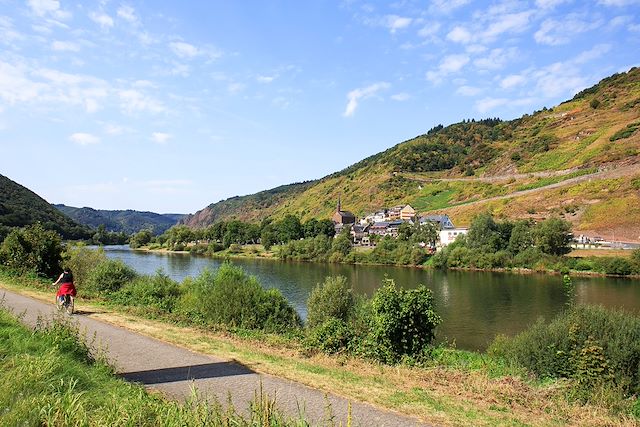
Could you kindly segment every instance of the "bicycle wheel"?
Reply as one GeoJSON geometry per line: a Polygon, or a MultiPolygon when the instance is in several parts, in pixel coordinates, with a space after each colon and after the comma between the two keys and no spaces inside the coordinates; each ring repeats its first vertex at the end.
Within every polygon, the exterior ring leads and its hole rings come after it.
{"type": "Polygon", "coordinates": [[[62,311],[62,310],[64,307],[64,303],[57,295],[55,298],[55,304],[58,311],[62,311]]]}
{"type": "Polygon", "coordinates": [[[65,299],[65,309],[66,313],[70,315],[73,314],[74,310],[74,298],[70,296],[67,296],[65,299]]]}

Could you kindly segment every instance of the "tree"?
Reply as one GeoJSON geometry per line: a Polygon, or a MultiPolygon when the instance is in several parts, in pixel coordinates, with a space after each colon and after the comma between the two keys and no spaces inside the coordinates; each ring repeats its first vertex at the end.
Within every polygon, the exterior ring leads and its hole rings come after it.
{"type": "Polygon", "coordinates": [[[152,232],[146,229],[140,231],[130,238],[130,248],[137,248],[146,245],[151,242],[152,236],[152,232]]]}
{"type": "Polygon", "coordinates": [[[555,255],[562,255],[571,251],[570,244],[573,237],[571,230],[571,224],[568,222],[559,218],[550,218],[539,223],[534,227],[533,234],[535,245],[544,253],[555,255]]]}
{"type": "Polygon", "coordinates": [[[276,224],[276,227],[279,241],[283,243],[287,242],[291,240],[297,240],[303,237],[303,233],[302,226],[300,222],[299,218],[293,215],[286,215],[283,219],[276,224]]]}
{"type": "Polygon", "coordinates": [[[63,248],[60,235],[53,231],[47,230],[39,223],[21,229],[17,228],[12,230],[7,236],[0,247],[0,258],[6,266],[22,272],[32,271],[40,275],[51,278],[60,273],[62,258],[62,252],[63,248]]]}
{"type": "Polygon", "coordinates": [[[533,247],[534,241],[532,233],[530,221],[517,221],[512,230],[511,235],[509,240],[508,249],[514,255],[519,253],[529,248],[533,247]]]}

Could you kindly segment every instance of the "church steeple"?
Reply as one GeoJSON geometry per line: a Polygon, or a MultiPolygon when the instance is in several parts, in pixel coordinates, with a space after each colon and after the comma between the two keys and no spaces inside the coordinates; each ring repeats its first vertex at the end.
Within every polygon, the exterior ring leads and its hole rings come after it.
{"type": "Polygon", "coordinates": [[[337,205],[337,212],[341,212],[341,200],[339,195],[337,205]]]}

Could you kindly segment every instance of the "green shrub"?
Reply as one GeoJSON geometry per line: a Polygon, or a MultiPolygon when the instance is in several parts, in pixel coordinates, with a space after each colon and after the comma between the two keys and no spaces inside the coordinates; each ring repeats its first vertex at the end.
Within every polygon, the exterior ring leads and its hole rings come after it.
{"type": "Polygon", "coordinates": [[[224,263],[215,273],[205,269],[196,279],[183,283],[184,290],[178,304],[180,312],[193,320],[202,322],[206,324],[218,324],[249,329],[260,329],[270,331],[281,331],[300,326],[301,322],[297,313],[282,294],[276,289],[264,290],[255,277],[247,275],[243,270],[228,263],[224,263]]]}
{"type": "Polygon", "coordinates": [[[640,318],[621,311],[616,311],[594,306],[577,306],[571,310],[564,312],[548,324],[539,321],[530,328],[514,337],[496,339],[487,352],[491,355],[501,357],[516,363],[543,378],[574,378],[583,389],[593,386],[602,381],[613,387],[619,387],[626,395],[640,392],[640,318]]]}
{"type": "Polygon", "coordinates": [[[322,324],[327,320],[332,318],[347,321],[354,308],[354,298],[352,290],[347,284],[346,276],[338,276],[336,277],[327,277],[323,283],[317,285],[312,291],[308,299],[307,304],[308,315],[307,316],[307,324],[309,328],[322,324]]]}
{"type": "Polygon", "coordinates": [[[617,275],[628,275],[632,273],[634,268],[631,261],[627,260],[626,258],[616,257],[601,257],[603,258],[598,258],[594,261],[597,270],[606,274],[617,275]]]}
{"type": "Polygon", "coordinates": [[[513,265],[517,267],[530,268],[534,268],[540,261],[544,259],[544,255],[540,249],[536,248],[528,248],[521,252],[516,255],[513,259],[513,265]]]}
{"type": "Polygon", "coordinates": [[[386,279],[382,287],[377,290],[371,301],[371,316],[369,324],[369,332],[363,349],[366,355],[385,363],[396,363],[404,356],[416,356],[424,353],[435,337],[435,329],[441,320],[434,310],[432,292],[422,284],[418,289],[410,290],[398,289],[392,279],[386,279]]]}
{"type": "Polygon", "coordinates": [[[44,277],[53,278],[61,272],[62,250],[61,238],[56,232],[49,230],[45,230],[41,224],[38,223],[24,228],[15,228],[7,235],[0,247],[0,260],[9,268],[22,273],[33,272],[44,277]]]}
{"type": "Polygon", "coordinates": [[[122,287],[136,279],[138,275],[133,269],[120,260],[106,260],[99,263],[90,273],[85,288],[81,291],[91,294],[108,294],[117,291],[122,287]]]}
{"type": "Polygon", "coordinates": [[[73,274],[75,284],[77,288],[83,287],[87,282],[92,271],[101,263],[107,260],[106,256],[102,248],[96,250],[87,248],[86,246],[74,246],[67,248],[64,254],[65,265],[71,269],[73,274]]]}
{"type": "Polygon", "coordinates": [[[353,334],[348,324],[343,320],[333,317],[329,317],[322,323],[316,326],[310,330],[304,342],[306,349],[319,350],[325,353],[332,354],[343,352],[348,350],[353,339],[353,334]]]}
{"type": "Polygon", "coordinates": [[[180,295],[180,287],[178,283],[174,281],[161,271],[158,271],[154,276],[140,276],[132,281],[127,283],[121,288],[110,296],[110,301],[119,304],[137,306],[154,307],[163,311],[169,312],[173,311],[180,295]]]}
{"type": "Polygon", "coordinates": [[[594,269],[594,267],[593,263],[588,260],[582,259],[581,259],[576,262],[574,269],[580,271],[590,271],[594,269]]]}

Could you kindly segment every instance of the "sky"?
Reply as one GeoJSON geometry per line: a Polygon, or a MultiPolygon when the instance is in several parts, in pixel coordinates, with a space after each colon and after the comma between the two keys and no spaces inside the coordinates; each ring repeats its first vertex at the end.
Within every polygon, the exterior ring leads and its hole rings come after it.
{"type": "Polygon", "coordinates": [[[487,2],[470,0],[378,1],[166,1],[162,0],[130,1],[0,0],[0,173],[36,192],[49,202],[100,209],[130,209],[168,213],[192,213],[222,199],[325,176],[405,140],[426,133],[432,126],[488,117],[512,118],[560,103],[607,76],[640,65],[640,0],[508,0],[487,2]]]}

